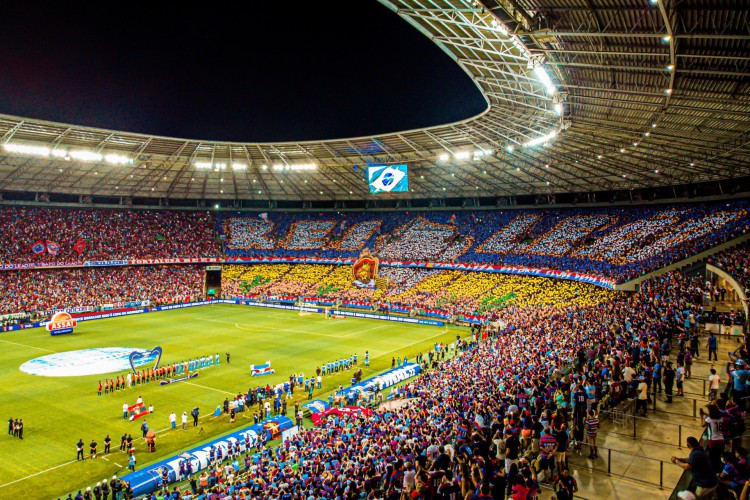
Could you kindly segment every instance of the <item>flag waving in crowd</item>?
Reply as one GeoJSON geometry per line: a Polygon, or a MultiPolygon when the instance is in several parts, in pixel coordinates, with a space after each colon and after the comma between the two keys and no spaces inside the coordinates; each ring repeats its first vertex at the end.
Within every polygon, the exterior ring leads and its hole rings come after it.
{"type": "Polygon", "coordinates": [[[31,247],[32,252],[37,255],[43,254],[47,248],[42,240],[37,240],[31,247]]]}
{"type": "Polygon", "coordinates": [[[58,253],[60,248],[58,244],[54,242],[49,240],[45,240],[46,246],[46,248],[49,254],[54,256],[58,253]]]}
{"type": "Polygon", "coordinates": [[[74,251],[79,255],[81,255],[86,249],[86,243],[82,238],[78,238],[73,247],[74,251]]]}

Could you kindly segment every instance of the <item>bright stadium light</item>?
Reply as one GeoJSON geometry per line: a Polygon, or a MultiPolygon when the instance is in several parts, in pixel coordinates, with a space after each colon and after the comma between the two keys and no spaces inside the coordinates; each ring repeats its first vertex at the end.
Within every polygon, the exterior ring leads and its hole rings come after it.
{"type": "Polygon", "coordinates": [[[199,169],[212,169],[213,165],[211,162],[196,161],[194,164],[195,167],[199,169]]]}
{"type": "Polygon", "coordinates": [[[274,164],[272,168],[276,171],[311,171],[317,169],[317,165],[313,163],[309,163],[307,164],[291,164],[287,165],[283,164],[274,164]]]}
{"type": "Polygon", "coordinates": [[[133,160],[123,155],[113,154],[108,154],[104,156],[105,162],[116,165],[132,164],[133,160]]]}
{"type": "Polygon", "coordinates": [[[85,150],[70,150],[69,156],[74,159],[81,161],[90,162],[102,162],[103,156],[99,153],[93,152],[85,150]]]}
{"type": "Polygon", "coordinates": [[[554,110],[556,114],[561,115],[562,115],[563,111],[563,104],[561,103],[556,103],[554,106],[554,110]]]}
{"type": "Polygon", "coordinates": [[[470,152],[466,151],[461,151],[463,152],[459,152],[454,155],[455,159],[460,160],[465,160],[469,159],[470,155],[470,152]]]}
{"type": "Polygon", "coordinates": [[[449,159],[449,154],[447,153],[443,153],[438,156],[438,160],[441,162],[447,162],[449,159]]]}
{"type": "Polygon", "coordinates": [[[546,70],[544,66],[540,64],[534,67],[534,71],[537,76],[539,80],[544,86],[548,94],[553,95],[558,91],[546,70]]]}
{"type": "Polygon", "coordinates": [[[536,146],[547,142],[557,136],[557,131],[553,131],[545,135],[530,140],[524,144],[524,147],[528,148],[536,146]]]}
{"type": "Polygon", "coordinates": [[[232,163],[232,169],[236,171],[241,170],[245,170],[247,169],[247,165],[242,163],[232,163]]]}
{"type": "Polygon", "coordinates": [[[7,143],[4,145],[4,149],[9,152],[14,153],[33,156],[50,156],[50,148],[43,146],[38,146],[22,144],[15,144],[7,143]]]}
{"type": "Polygon", "coordinates": [[[505,24],[494,18],[491,22],[492,27],[505,36],[508,36],[509,32],[507,26],[506,28],[505,24]]]}

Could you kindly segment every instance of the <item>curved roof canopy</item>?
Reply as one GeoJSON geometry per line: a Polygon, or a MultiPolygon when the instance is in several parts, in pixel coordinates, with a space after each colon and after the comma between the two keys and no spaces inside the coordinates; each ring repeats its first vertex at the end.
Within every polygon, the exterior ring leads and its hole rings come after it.
{"type": "Polygon", "coordinates": [[[379,0],[449,54],[479,88],[489,105],[486,111],[473,118],[452,124],[367,137],[307,142],[269,143],[236,143],[190,140],[134,134],[0,115],[0,189],[102,196],[227,200],[359,200],[371,197],[363,172],[368,164],[409,163],[410,191],[409,198],[495,196],[611,190],[674,185],[750,175],[750,4],[740,0],[515,0],[379,0]]]}

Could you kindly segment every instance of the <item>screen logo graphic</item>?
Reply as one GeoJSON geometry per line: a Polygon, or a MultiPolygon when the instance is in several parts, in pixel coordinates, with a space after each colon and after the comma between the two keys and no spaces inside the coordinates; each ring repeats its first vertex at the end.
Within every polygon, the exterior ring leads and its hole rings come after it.
{"type": "Polygon", "coordinates": [[[371,194],[387,193],[408,192],[408,165],[403,164],[397,165],[377,165],[368,167],[368,182],[371,194]]]}

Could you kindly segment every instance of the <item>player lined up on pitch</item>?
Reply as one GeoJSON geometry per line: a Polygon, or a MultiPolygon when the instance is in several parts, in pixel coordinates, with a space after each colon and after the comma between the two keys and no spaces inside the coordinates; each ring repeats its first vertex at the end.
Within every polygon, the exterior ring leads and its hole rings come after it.
{"type": "MultiPolygon", "coordinates": [[[[176,377],[181,377],[188,376],[195,373],[199,370],[220,365],[220,357],[218,353],[214,355],[203,356],[185,361],[165,365],[161,367],[142,370],[128,373],[123,375],[119,375],[114,379],[105,379],[104,382],[98,380],[98,396],[109,394],[118,391],[157,381],[170,380],[176,377]]],[[[227,353],[227,360],[229,360],[229,353],[227,353]]]]}

